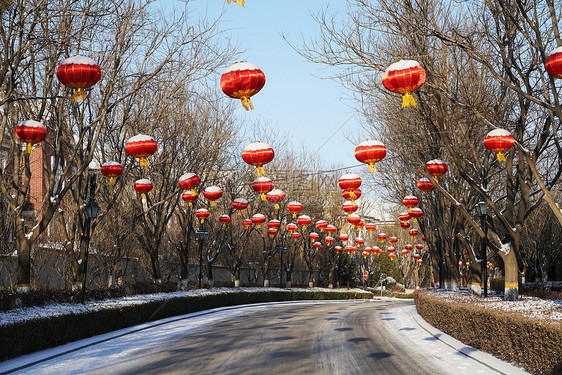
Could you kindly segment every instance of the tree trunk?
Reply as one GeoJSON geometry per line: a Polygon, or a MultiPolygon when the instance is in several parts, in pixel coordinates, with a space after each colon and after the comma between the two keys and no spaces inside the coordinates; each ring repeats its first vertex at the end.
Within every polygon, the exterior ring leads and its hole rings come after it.
{"type": "Polygon", "coordinates": [[[159,283],[161,283],[161,271],[158,257],[158,253],[152,252],[150,257],[151,261],[151,265],[153,276],[154,282],[159,283]]]}
{"type": "Polygon", "coordinates": [[[206,269],[206,274],[208,281],[208,283],[209,287],[213,287],[214,283],[213,274],[213,263],[207,260],[205,263],[206,269]]]}
{"type": "Polygon", "coordinates": [[[22,236],[17,236],[17,279],[16,290],[19,292],[26,293],[30,291],[31,283],[31,247],[27,240],[23,236],[24,229],[22,227],[21,232],[22,236]]]}
{"type": "Polygon", "coordinates": [[[504,262],[505,276],[504,295],[504,299],[508,301],[514,301],[518,299],[518,278],[519,272],[518,268],[517,259],[514,250],[511,246],[509,253],[507,255],[503,252],[500,252],[500,256],[501,256],[504,262]]]}
{"type": "Polygon", "coordinates": [[[314,270],[309,270],[309,286],[311,289],[314,285],[314,270]]]}
{"type": "Polygon", "coordinates": [[[235,280],[234,283],[234,287],[240,287],[240,275],[241,269],[239,264],[235,261],[234,268],[234,276],[235,280]]]}
{"type": "MultiPolygon", "coordinates": [[[[482,262],[474,261],[473,261],[471,265],[470,281],[470,286],[472,294],[477,295],[481,295],[482,276],[482,262]]],[[[485,264],[484,267],[486,266],[485,264]]]]}

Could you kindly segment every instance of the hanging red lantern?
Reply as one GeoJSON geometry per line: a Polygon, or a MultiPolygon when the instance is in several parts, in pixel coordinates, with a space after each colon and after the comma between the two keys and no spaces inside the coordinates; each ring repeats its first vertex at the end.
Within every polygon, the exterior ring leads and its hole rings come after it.
{"type": "Polygon", "coordinates": [[[354,240],[358,247],[362,247],[360,246],[363,245],[365,241],[364,240],[364,239],[360,237],[356,237],[354,240]]]}
{"type": "Polygon", "coordinates": [[[101,68],[96,64],[94,60],[84,56],[77,55],[66,59],[62,63],[57,69],[56,76],[61,83],[66,86],[76,90],[72,97],[72,102],[84,101],[86,96],[84,89],[87,89],[95,85],[101,79],[101,68]]]}
{"type": "Polygon", "coordinates": [[[346,219],[348,223],[352,225],[352,228],[354,228],[361,220],[360,216],[357,215],[353,213],[350,214],[346,216],[348,217],[346,219]]]}
{"type": "Polygon", "coordinates": [[[340,188],[349,192],[349,200],[353,200],[357,199],[353,191],[360,187],[362,181],[360,177],[356,174],[349,172],[341,177],[338,182],[340,188]]]}
{"type": "Polygon", "coordinates": [[[330,224],[326,226],[325,231],[330,235],[331,235],[338,229],[333,225],[330,224]]]}
{"type": "Polygon", "coordinates": [[[388,239],[390,243],[393,243],[394,244],[398,242],[398,238],[394,236],[392,237],[391,237],[388,239]]]}
{"type": "Polygon", "coordinates": [[[251,227],[253,223],[251,219],[244,219],[242,222],[242,223],[245,228],[245,229],[249,229],[251,227]]]}
{"type": "Polygon", "coordinates": [[[299,202],[295,201],[291,201],[287,206],[287,211],[291,212],[293,214],[292,217],[295,218],[296,218],[297,213],[300,213],[303,209],[303,205],[299,202]]]}
{"type": "Polygon", "coordinates": [[[291,236],[295,241],[296,242],[301,236],[301,234],[297,232],[293,232],[291,235],[291,236]]]}
{"type": "Polygon", "coordinates": [[[286,195],[285,194],[282,190],[278,189],[274,189],[272,190],[266,194],[266,200],[269,202],[274,204],[274,208],[276,209],[280,209],[279,203],[284,199],[286,195]]]}
{"type": "Polygon", "coordinates": [[[402,107],[416,106],[416,103],[411,93],[416,90],[424,84],[426,77],[426,73],[422,66],[416,60],[401,60],[390,65],[385,71],[383,75],[382,82],[385,88],[394,93],[402,94],[402,107]]]}
{"type": "Polygon", "coordinates": [[[179,179],[178,183],[181,189],[187,190],[191,190],[192,193],[195,193],[195,187],[197,187],[200,182],[200,180],[199,176],[194,173],[187,173],[182,175],[179,179]]]}
{"type": "Polygon", "coordinates": [[[389,255],[388,253],[388,258],[392,260],[395,258],[395,254],[394,253],[390,253],[389,255]]]}
{"type": "Polygon", "coordinates": [[[421,255],[416,253],[416,254],[413,255],[413,256],[416,260],[421,258],[421,255]]]}
{"type": "Polygon", "coordinates": [[[418,198],[412,195],[404,197],[403,202],[404,205],[409,208],[409,212],[411,216],[411,214],[412,208],[417,206],[419,203],[419,202],[418,198]]]}
{"type": "Polygon", "coordinates": [[[387,248],[387,252],[391,253],[395,252],[396,248],[395,250],[395,247],[392,246],[387,248]]]}
{"type": "Polygon", "coordinates": [[[343,242],[347,241],[349,239],[349,235],[344,233],[343,233],[339,235],[339,239],[343,242]]]}
{"type": "Polygon", "coordinates": [[[423,177],[418,180],[417,185],[418,188],[426,193],[426,195],[430,195],[430,192],[434,190],[435,190],[435,186],[432,183],[427,177],[423,177]]]}
{"type": "Polygon", "coordinates": [[[402,222],[401,221],[400,226],[403,230],[404,231],[409,228],[410,228],[411,224],[408,222],[402,222]]]}
{"type": "Polygon", "coordinates": [[[411,229],[409,232],[410,236],[412,236],[412,238],[415,238],[419,233],[420,232],[416,229],[411,229]]]}
{"type": "Polygon", "coordinates": [[[225,225],[231,221],[231,220],[230,216],[225,214],[218,216],[218,221],[223,224],[223,228],[227,226],[225,225]]]}
{"type": "Polygon", "coordinates": [[[419,244],[419,243],[415,245],[416,249],[418,250],[422,250],[424,246],[423,244],[419,244]]]}
{"type": "Polygon", "coordinates": [[[368,140],[360,143],[355,150],[355,158],[360,162],[368,164],[369,171],[373,173],[378,171],[376,171],[375,163],[383,159],[386,155],[387,150],[383,143],[378,141],[372,140],[368,140]]]}
{"type": "Polygon", "coordinates": [[[448,166],[446,162],[442,160],[438,159],[434,159],[432,160],[431,160],[426,163],[426,167],[428,171],[434,178],[437,183],[438,181],[438,177],[444,175],[448,170],[448,166]]]}
{"type": "Polygon", "coordinates": [[[399,214],[399,220],[402,221],[407,221],[409,220],[411,216],[410,217],[410,213],[406,212],[403,212],[399,214]]]}
{"type": "Polygon", "coordinates": [[[342,210],[348,213],[352,213],[357,211],[358,209],[358,204],[353,201],[345,201],[342,206],[342,210]]]}
{"type": "Polygon", "coordinates": [[[545,67],[549,75],[555,78],[562,78],[562,45],[550,52],[545,62],[545,67]]]}
{"type": "Polygon", "coordinates": [[[310,234],[309,232],[309,237],[314,243],[314,241],[319,239],[319,234],[315,232],[311,232],[310,234]]]}
{"type": "Polygon", "coordinates": [[[409,251],[407,249],[403,249],[401,252],[402,256],[403,254],[405,258],[406,257],[409,251]]]}
{"type": "Polygon", "coordinates": [[[232,203],[232,207],[237,210],[238,210],[238,215],[241,215],[243,210],[247,208],[249,204],[247,200],[243,198],[235,198],[232,203]]]}
{"type": "Polygon", "coordinates": [[[366,230],[370,232],[368,233],[372,233],[377,228],[376,224],[372,223],[369,223],[365,225],[366,230]]]}
{"type": "Polygon", "coordinates": [[[203,192],[204,197],[208,199],[211,203],[211,206],[216,206],[216,200],[217,200],[222,196],[223,192],[218,186],[211,186],[206,188],[203,192]]]}
{"type": "Polygon", "coordinates": [[[368,246],[367,246],[363,249],[365,250],[363,251],[372,252],[372,248],[368,246]]]}
{"type": "Polygon", "coordinates": [[[157,151],[158,147],[157,143],[151,136],[147,135],[140,134],[132,137],[128,139],[125,146],[125,150],[127,154],[135,158],[139,158],[140,166],[145,168],[149,166],[148,162],[146,158],[152,155],[157,151]]]}
{"type": "Polygon", "coordinates": [[[141,193],[141,196],[142,200],[146,200],[146,193],[150,192],[153,188],[153,184],[150,180],[145,178],[146,179],[141,179],[137,180],[134,184],[134,189],[139,193],[141,193]]]}
{"type": "Polygon", "coordinates": [[[320,230],[321,233],[326,227],[327,229],[328,223],[324,220],[320,220],[315,223],[315,224],[316,229],[320,230]]]}
{"type": "Polygon", "coordinates": [[[368,253],[365,249],[362,253],[362,255],[364,258],[365,260],[369,254],[369,251],[368,253]]]}
{"type": "Polygon", "coordinates": [[[188,202],[189,207],[192,207],[193,203],[198,197],[198,193],[196,192],[194,193],[190,191],[187,191],[182,194],[182,199],[186,202],[188,202]]]}
{"type": "Polygon", "coordinates": [[[414,246],[410,244],[406,244],[405,247],[406,250],[408,251],[412,251],[414,247],[414,246]]]}
{"type": "Polygon", "coordinates": [[[290,223],[286,225],[286,230],[290,232],[291,234],[298,229],[297,225],[293,223],[290,223]]]}
{"type": "Polygon", "coordinates": [[[269,228],[268,229],[268,233],[272,239],[278,232],[278,229],[277,228],[273,228],[271,227],[269,228]]]}
{"type": "Polygon", "coordinates": [[[252,189],[258,193],[260,193],[261,198],[262,202],[266,200],[266,193],[267,193],[273,190],[274,186],[274,184],[272,180],[267,177],[263,176],[259,176],[252,184],[252,189]]]}
{"type": "Polygon", "coordinates": [[[460,260],[459,259],[458,266],[460,268],[462,268],[464,265],[462,261],[460,260]]]}
{"type": "Polygon", "coordinates": [[[365,226],[366,224],[365,220],[361,219],[356,225],[357,228],[359,229],[365,226]]]}
{"type": "Polygon", "coordinates": [[[335,246],[334,249],[336,252],[337,253],[339,253],[342,249],[342,247],[340,246],[335,246]]]}
{"type": "Polygon", "coordinates": [[[123,171],[123,166],[119,163],[115,161],[108,161],[101,166],[101,171],[102,175],[103,175],[110,178],[110,184],[115,184],[116,182],[115,178],[121,175],[123,171]]]}
{"type": "Polygon", "coordinates": [[[330,236],[326,236],[324,239],[324,240],[328,245],[329,247],[330,245],[330,244],[334,242],[334,238],[330,236]]]}
{"type": "Polygon", "coordinates": [[[342,191],[342,197],[347,200],[355,200],[359,199],[362,193],[363,192],[359,189],[355,189],[351,191],[346,190],[342,191]],[[352,194],[354,198],[353,199],[351,198],[352,194]]]}
{"type": "Polygon", "coordinates": [[[387,234],[385,233],[379,233],[378,235],[378,239],[382,240],[381,241],[381,243],[384,243],[384,241],[387,237],[387,234]]]}
{"type": "Polygon", "coordinates": [[[423,260],[421,259],[417,259],[418,264],[422,264],[423,262],[423,260]]]}
{"type": "Polygon", "coordinates": [[[31,155],[33,148],[33,144],[39,143],[43,141],[46,137],[47,131],[46,127],[42,124],[36,121],[32,120],[28,120],[18,123],[15,129],[15,133],[18,139],[26,143],[26,152],[31,155]]]}
{"type": "Polygon", "coordinates": [[[413,219],[414,217],[414,223],[416,223],[417,222],[417,218],[420,218],[423,214],[423,210],[422,210],[419,208],[415,207],[411,209],[410,215],[413,219]]]}
{"type": "Polygon", "coordinates": [[[425,242],[427,242],[427,240],[425,236],[422,236],[421,239],[425,242]]]}
{"type": "Polygon", "coordinates": [[[352,246],[345,246],[344,250],[348,253],[352,252],[353,250],[354,252],[354,247],[352,246]]]}
{"type": "Polygon", "coordinates": [[[210,215],[210,211],[204,208],[200,208],[202,209],[198,209],[195,213],[196,217],[200,219],[201,224],[203,224],[205,219],[209,217],[210,215]]]}
{"type": "Polygon", "coordinates": [[[499,162],[506,161],[506,157],[502,153],[512,148],[515,142],[515,140],[511,133],[506,130],[502,129],[494,129],[487,134],[483,142],[485,147],[489,150],[496,153],[499,162]]]}
{"type": "Polygon", "coordinates": [[[243,106],[247,111],[255,109],[250,98],[261,90],[265,84],[265,74],[255,65],[244,61],[240,61],[228,67],[221,76],[220,83],[221,90],[228,96],[237,99],[241,99],[241,100],[243,106]]]}
{"type": "Polygon", "coordinates": [[[257,213],[259,214],[254,214],[251,219],[251,221],[255,224],[257,228],[260,228],[260,225],[266,221],[266,217],[262,214],[261,214],[257,213]]]}
{"type": "Polygon", "coordinates": [[[297,223],[302,226],[302,229],[305,230],[307,225],[308,225],[311,223],[311,219],[309,216],[305,215],[302,215],[297,218],[297,223]]]}
{"type": "Polygon", "coordinates": [[[373,246],[372,249],[372,251],[376,253],[378,255],[382,254],[383,251],[377,246],[373,246]]]}
{"type": "Polygon", "coordinates": [[[256,167],[256,171],[258,176],[265,175],[265,171],[263,165],[267,164],[272,161],[275,155],[274,151],[268,144],[257,141],[250,144],[245,147],[242,153],[242,157],[245,162],[256,167]]]}
{"type": "Polygon", "coordinates": [[[268,222],[268,226],[271,228],[276,228],[276,229],[280,227],[281,223],[279,220],[273,219],[268,222]]]}

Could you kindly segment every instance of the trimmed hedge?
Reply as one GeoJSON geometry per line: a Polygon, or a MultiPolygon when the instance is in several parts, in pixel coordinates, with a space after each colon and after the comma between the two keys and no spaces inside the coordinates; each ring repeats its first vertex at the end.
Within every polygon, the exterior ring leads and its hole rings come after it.
{"type": "Polygon", "coordinates": [[[450,335],[464,343],[515,363],[536,374],[562,374],[562,324],[554,323],[534,320],[516,313],[494,310],[472,305],[468,303],[450,302],[426,292],[416,291],[414,295],[417,311],[429,324],[450,335]]]}
{"type": "Polygon", "coordinates": [[[220,307],[267,302],[302,300],[322,300],[369,299],[374,296],[370,293],[310,291],[292,291],[230,292],[212,295],[179,297],[165,300],[148,302],[143,304],[116,308],[110,308],[97,311],[77,314],[71,314],[38,319],[7,325],[0,325],[0,361],[56,346],[81,339],[164,318],[220,307]]]}

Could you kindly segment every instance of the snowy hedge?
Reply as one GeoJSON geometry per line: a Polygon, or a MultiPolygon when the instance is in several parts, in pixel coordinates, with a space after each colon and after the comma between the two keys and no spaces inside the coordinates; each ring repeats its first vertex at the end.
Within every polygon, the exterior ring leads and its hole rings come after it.
{"type": "Polygon", "coordinates": [[[267,302],[299,300],[330,300],[353,299],[369,299],[373,297],[372,293],[356,290],[330,290],[317,288],[311,289],[263,289],[251,288],[236,290],[229,290],[225,288],[206,292],[193,291],[154,295],[153,298],[130,298],[93,303],[88,305],[64,304],[45,306],[42,313],[40,308],[30,309],[27,314],[23,312],[0,313],[0,360],[3,360],[96,335],[109,332],[154,320],[220,307],[267,302]]]}

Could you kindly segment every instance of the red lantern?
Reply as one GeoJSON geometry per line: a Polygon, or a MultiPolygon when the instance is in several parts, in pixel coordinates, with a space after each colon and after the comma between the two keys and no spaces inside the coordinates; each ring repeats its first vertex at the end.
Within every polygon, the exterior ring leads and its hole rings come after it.
{"type": "Polygon", "coordinates": [[[210,186],[212,187],[207,187],[203,192],[204,197],[208,199],[211,203],[211,206],[216,206],[216,200],[217,200],[222,196],[223,192],[218,186],[210,186]]]}
{"type": "Polygon", "coordinates": [[[425,69],[415,60],[401,60],[390,65],[385,71],[383,75],[382,82],[385,88],[392,92],[402,94],[402,107],[416,106],[416,103],[411,93],[416,90],[424,84],[426,77],[425,69]]]}
{"type": "Polygon", "coordinates": [[[357,215],[353,213],[352,213],[346,216],[348,217],[346,219],[352,226],[353,229],[361,220],[360,216],[357,215]]]}
{"type": "Polygon", "coordinates": [[[387,237],[387,234],[383,233],[379,233],[378,236],[378,237],[381,241],[381,243],[384,243],[384,241],[387,237]]]}
{"type": "Polygon", "coordinates": [[[334,242],[334,238],[330,236],[326,236],[324,239],[324,240],[328,245],[329,247],[330,245],[330,244],[334,242]]]}
{"type": "Polygon", "coordinates": [[[349,239],[349,235],[344,233],[343,233],[339,235],[339,239],[343,242],[347,241],[349,239]]]}
{"type": "Polygon", "coordinates": [[[182,193],[182,199],[186,202],[188,202],[189,207],[192,207],[193,204],[191,203],[194,202],[198,197],[198,193],[196,192],[194,193],[190,191],[189,191],[182,193]]]}
{"type": "Polygon", "coordinates": [[[378,255],[380,255],[382,252],[382,248],[381,250],[378,246],[374,246],[373,248],[372,246],[372,251],[374,252],[378,255]]]}
{"type": "Polygon", "coordinates": [[[361,219],[356,225],[357,228],[359,229],[365,226],[366,224],[365,220],[361,219]]]}
{"type": "Polygon", "coordinates": [[[315,232],[312,232],[309,234],[309,238],[313,241],[319,239],[319,234],[315,232]]]}
{"type": "Polygon", "coordinates": [[[414,256],[413,256],[416,260],[421,258],[421,255],[419,254],[414,254],[414,256]]]}
{"type": "Polygon", "coordinates": [[[415,207],[411,209],[410,216],[414,218],[414,223],[418,222],[417,221],[417,218],[421,217],[423,215],[423,211],[419,208],[415,207]]]}
{"type": "Polygon", "coordinates": [[[353,192],[356,189],[360,187],[362,181],[360,177],[354,173],[348,172],[341,177],[338,182],[341,189],[349,191],[350,200],[358,199],[353,192]]]}
{"type": "Polygon", "coordinates": [[[445,161],[438,159],[435,159],[431,160],[426,163],[426,167],[429,172],[434,178],[437,183],[438,181],[438,177],[444,175],[448,170],[448,166],[445,161]]]}
{"type": "Polygon", "coordinates": [[[367,230],[371,233],[377,228],[376,224],[372,223],[369,223],[365,225],[366,230],[367,230]]]}
{"type": "Polygon", "coordinates": [[[418,179],[417,186],[418,188],[426,193],[426,195],[429,195],[431,191],[435,190],[435,187],[428,178],[424,177],[419,180],[418,179]]]}
{"type": "Polygon", "coordinates": [[[425,236],[422,236],[421,239],[425,242],[427,242],[427,240],[425,236]]]}
{"type": "Polygon", "coordinates": [[[272,148],[268,144],[257,141],[251,144],[250,144],[245,147],[242,153],[242,157],[245,162],[256,167],[256,171],[258,176],[265,175],[265,171],[263,165],[267,164],[273,160],[275,154],[272,148]]]}
{"type": "Polygon", "coordinates": [[[134,158],[139,158],[140,166],[143,167],[148,167],[149,165],[146,159],[147,157],[152,155],[156,152],[158,148],[158,144],[152,137],[147,135],[140,134],[130,138],[126,143],[125,148],[126,153],[134,158]]]}
{"type": "Polygon", "coordinates": [[[354,251],[354,247],[352,246],[345,246],[344,250],[349,253],[353,251],[354,251]]]}
{"type": "Polygon", "coordinates": [[[422,264],[423,262],[423,260],[421,259],[417,259],[418,264],[422,264]]]}
{"type": "Polygon", "coordinates": [[[202,209],[198,209],[195,214],[197,218],[199,218],[202,225],[204,222],[204,220],[210,216],[210,211],[204,208],[200,208],[202,209]]]}
{"type": "Polygon", "coordinates": [[[293,232],[291,235],[291,236],[295,241],[296,242],[301,236],[301,234],[297,232],[293,232]]]}
{"type": "Polygon", "coordinates": [[[419,243],[415,245],[416,249],[418,250],[422,250],[424,246],[423,244],[419,244],[419,243]]]}
{"type": "Polygon", "coordinates": [[[293,223],[290,223],[286,225],[287,232],[288,230],[291,234],[298,229],[297,225],[293,223]]]}
{"type": "Polygon", "coordinates": [[[17,138],[26,143],[26,152],[31,155],[33,148],[33,144],[39,143],[43,141],[46,137],[47,131],[46,127],[42,124],[36,121],[32,120],[28,120],[20,122],[16,127],[15,132],[17,138]]]}
{"type": "Polygon", "coordinates": [[[269,229],[268,227],[268,233],[272,238],[278,233],[278,229],[270,227],[269,229]]]}
{"type": "Polygon", "coordinates": [[[185,190],[191,190],[192,193],[195,193],[195,187],[197,187],[200,182],[200,180],[199,176],[194,173],[186,173],[179,178],[179,183],[178,181],[180,188],[181,188],[185,190]]]}
{"type": "Polygon", "coordinates": [[[369,172],[376,172],[375,163],[383,159],[386,155],[386,148],[382,142],[371,140],[367,140],[359,144],[355,150],[355,158],[360,162],[368,164],[369,172]]]}
{"type": "MultiPolygon", "coordinates": [[[[496,153],[499,162],[506,161],[506,157],[502,153],[512,148],[515,142],[514,138],[507,130],[501,129],[494,129],[487,134],[483,142],[485,147],[489,150],[496,153]]],[[[561,61],[562,59],[562,53],[561,55],[561,61]]]]}
{"type": "Polygon", "coordinates": [[[260,225],[266,221],[266,217],[262,214],[258,214],[260,213],[253,215],[251,219],[252,223],[256,224],[256,228],[260,228],[260,225]]]}
{"type": "Polygon", "coordinates": [[[406,212],[403,212],[399,214],[399,220],[402,221],[408,221],[410,218],[411,217],[410,213],[406,212]]]}
{"type": "Polygon", "coordinates": [[[141,196],[142,200],[146,200],[146,193],[150,192],[153,188],[153,186],[152,182],[148,179],[138,179],[134,184],[134,189],[139,193],[141,193],[141,196]]]}
{"type": "Polygon", "coordinates": [[[333,233],[338,229],[333,225],[327,225],[325,229],[326,232],[331,235],[333,233]]]}
{"type": "Polygon", "coordinates": [[[282,190],[278,189],[274,189],[272,190],[266,194],[266,200],[269,202],[274,204],[274,209],[278,209],[280,208],[279,203],[284,199],[286,195],[285,194],[282,190]]]}
{"type": "Polygon", "coordinates": [[[123,166],[119,163],[115,161],[108,161],[101,166],[101,171],[102,175],[103,175],[110,178],[110,184],[115,184],[116,182],[115,177],[117,177],[121,175],[123,171],[123,166]]]}
{"type": "Polygon", "coordinates": [[[247,110],[254,109],[253,105],[250,98],[261,90],[265,84],[265,75],[257,66],[244,61],[240,61],[232,65],[225,70],[220,80],[220,86],[223,92],[228,96],[237,99],[241,99],[243,107],[247,110]]]}
{"type": "Polygon", "coordinates": [[[320,230],[322,232],[328,225],[328,223],[324,220],[318,220],[315,225],[316,229],[320,230]]]}
{"type": "Polygon", "coordinates": [[[414,247],[414,246],[410,244],[406,244],[408,245],[405,245],[405,249],[409,251],[412,251],[414,247]]]}
{"type": "Polygon", "coordinates": [[[366,259],[369,254],[369,251],[368,253],[365,249],[362,253],[362,256],[366,259]]]}
{"type": "Polygon", "coordinates": [[[305,230],[307,225],[308,225],[311,223],[311,219],[309,216],[305,215],[298,216],[297,223],[303,227],[303,230],[305,230]]]}
{"type": "Polygon", "coordinates": [[[242,222],[242,223],[245,228],[245,229],[249,229],[251,227],[253,223],[251,219],[244,219],[242,222]]]}
{"type": "Polygon", "coordinates": [[[555,78],[562,78],[562,46],[551,51],[546,59],[545,63],[545,67],[549,75],[555,78]]]}
{"type": "Polygon", "coordinates": [[[461,268],[464,266],[463,262],[460,260],[459,259],[458,267],[461,268]]]}
{"type": "Polygon", "coordinates": [[[261,200],[264,201],[266,200],[266,193],[270,192],[274,188],[274,184],[272,180],[267,177],[261,176],[260,175],[252,184],[252,189],[257,192],[261,194],[261,200]]]}
{"type": "Polygon", "coordinates": [[[408,207],[409,207],[409,212],[411,216],[411,214],[412,208],[417,206],[419,203],[419,201],[417,197],[410,195],[411,196],[406,196],[403,200],[403,204],[408,207]]]}
{"type": "Polygon", "coordinates": [[[355,243],[356,243],[358,247],[361,247],[362,244],[364,244],[364,239],[360,237],[356,237],[355,239],[355,243]]]}
{"type": "Polygon", "coordinates": [[[414,239],[419,233],[420,232],[416,229],[411,229],[409,232],[410,236],[412,236],[414,239]]]}
{"type": "Polygon", "coordinates": [[[410,228],[411,224],[408,222],[402,222],[401,221],[400,226],[405,232],[406,229],[410,228]]]}
{"type": "Polygon", "coordinates": [[[56,75],[59,81],[66,86],[76,90],[72,97],[72,102],[83,101],[87,95],[83,90],[93,86],[98,82],[101,77],[101,68],[90,58],[78,55],[64,60],[62,64],[57,69],[56,75]]]}
{"type": "Polygon", "coordinates": [[[353,201],[347,201],[343,203],[342,208],[344,212],[351,213],[356,212],[358,209],[358,204],[353,201]]]}
{"type": "Polygon", "coordinates": [[[395,258],[395,254],[393,253],[389,253],[388,256],[389,259],[393,260],[395,258]]]}
{"type": "Polygon", "coordinates": [[[393,236],[394,237],[390,237],[389,240],[389,242],[394,244],[398,242],[398,238],[393,236]]]}
{"type": "Polygon", "coordinates": [[[387,248],[387,252],[391,253],[395,252],[396,248],[395,250],[395,247],[392,246],[387,248]]]}
{"type": "Polygon", "coordinates": [[[287,210],[293,214],[293,218],[296,218],[297,213],[300,213],[303,209],[303,205],[299,202],[295,201],[291,201],[287,206],[287,210]]]}
{"type": "Polygon", "coordinates": [[[372,252],[372,248],[367,246],[363,249],[365,250],[363,251],[372,252]]]}
{"type": "Polygon", "coordinates": [[[336,252],[337,253],[339,253],[342,249],[342,247],[340,246],[335,246],[334,249],[336,252]]]}
{"type": "Polygon", "coordinates": [[[402,256],[403,254],[404,256],[405,257],[406,257],[408,253],[408,250],[404,249],[401,251],[402,256]]]}
{"type": "Polygon", "coordinates": [[[230,216],[225,214],[218,216],[218,221],[223,224],[223,228],[227,226],[225,225],[231,221],[231,220],[230,216]]]}
{"type": "Polygon", "coordinates": [[[342,191],[342,197],[347,200],[354,200],[359,199],[360,195],[361,197],[362,191],[359,189],[355,189],[351,191],[346,190],[342,191]],[[352,199],[351,197],[353,194],[354,198],[352,199]]]}
{"type": "Polygon", "coordinates": [[[232,207],[238,210],[238,215],[241,215],[243,210],[247,208],[249,204],[247,200],[243,198],[236,198],[232,203],[232,207]]]}
{"type": "Polygon", "coordinates": [[[268,226],[271,228],[276,228],[276,229],[280,227],[281,223],[279,220],[273,219],[269,221],[268,226]]]}

